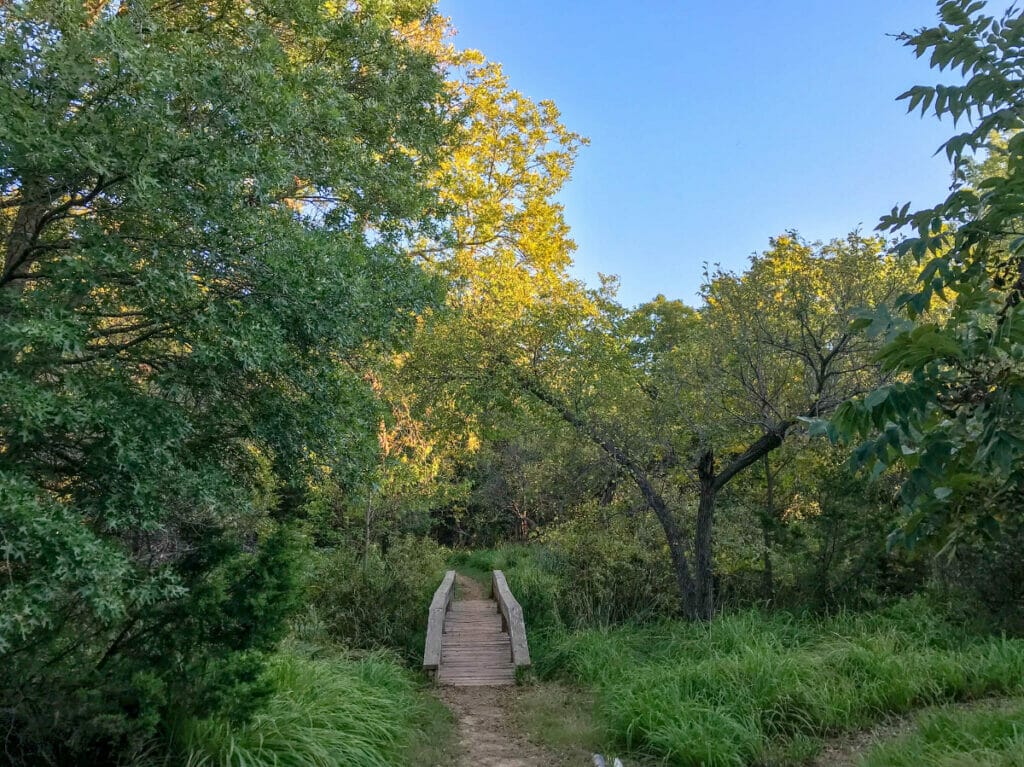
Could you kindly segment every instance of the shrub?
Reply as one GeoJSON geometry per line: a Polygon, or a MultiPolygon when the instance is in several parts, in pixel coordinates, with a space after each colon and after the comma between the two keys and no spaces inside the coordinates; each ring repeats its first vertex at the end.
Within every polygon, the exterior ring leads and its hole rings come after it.
{"type": "Polygon", "coordinates": [[[311,574],[311,613],[307,614],[307,622],[311,619],[333,640],[353,648],[394,648],[411,657],[418,657],[425,630],[429,601],[445,570],[446,550],[431,540],[409,536],[400,539],[385,551],[375,547],[364,554],[349,548],[339,548],[320,554],[311,574]]]}
{"type": "Polygon", "coordinates": [[[555,626],[578,627],[605,625],[629,620],[640,621],[674,614],[678,603],[676,590],[667,556],[657,531],[640,522],[617,517],[605,523],[586,515],[547,531],[538,543],[528,546],[518,545],[458,554],[452,563],[464,569],[481,572],[500,569],[505,572],[513,592],[522,605],[529,626],[535,628],[555,626]]]}

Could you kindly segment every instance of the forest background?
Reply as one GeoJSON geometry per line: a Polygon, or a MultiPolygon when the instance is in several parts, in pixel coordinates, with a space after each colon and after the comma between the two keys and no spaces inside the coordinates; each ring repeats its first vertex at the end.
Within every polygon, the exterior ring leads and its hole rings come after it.
{"type": "Polygon", "coordinates": [[[399,764],[429,708],[402,662],[416,664],[430,594],[446,564],[507,570],[538,644],[538,672],[594,689],[609,743],[680,764],[801,763],[827,738],[927,704],[1021,692],[1024,573],[1020,559],[1024,387],[1021,55],[1024,25],[1019,11],[987,16],[983,2],[941,2],[938,22],[901,38],[950,78],[947,85],[913,87],[902,95],[910,109],[950,118],[962,130],[942,145],[955,179],[949,196],[930,209],[893,208],[875,233],[851,232],[820,243],[783,231],[741,271],[706,266],[697,307],[662,296],[632,308],[617,301],[615,277],[590,288],[570,275],[574,246],[558,197],[586,140],[563,125],[556,105],[516,92],[498,64],[455,46],[447,21],[421,0],[361,2],[83,2],[39,0],[0,6],[0,230],[4,249],[0,288],[0,681],[5,757],[11,764],[261,764],[289,754],[295,764],[399,764]],[[768,652],[729,689],[715,647],[792,629],[809,655],[781,660],[768,652]],[[821,663],[827,634],[849,636],[840,662],[821,663]],[[638,650],[650,630],[668,631],[663,657],[638,650]],[[708,683],[680,682],[679,656],[707,674],[708,683]],[[846,686],[849,700],[815,699],[810,691],[846,686]],[[757,698],[746,676],[772,680],[757,698]],[[822,686],[825,665],[841,676],[822,686]]]}

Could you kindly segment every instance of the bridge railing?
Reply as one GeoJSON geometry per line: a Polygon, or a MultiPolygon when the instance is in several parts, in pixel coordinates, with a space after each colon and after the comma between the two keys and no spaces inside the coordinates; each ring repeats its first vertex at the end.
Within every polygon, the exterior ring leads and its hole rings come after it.
{"type": "Polygon", "coordinates": [[[434,595],[429,609],[428,624],[425,642],[423,668],[430,674],[436,673],[441,661],[442,642],[445,618],[453,596],[455,577],[455,570],[448,570],[434,595]]]}
{"type": "Polygon", "coordinates": [[[521,606],[512,594],[502,570],[493,570],[492,575],[492,597],[496,600],[503,619],[503,627],[509,635],[511,644],[512,661],[516,667],[531,666],[528,646],[525,623],[521,606]]]}

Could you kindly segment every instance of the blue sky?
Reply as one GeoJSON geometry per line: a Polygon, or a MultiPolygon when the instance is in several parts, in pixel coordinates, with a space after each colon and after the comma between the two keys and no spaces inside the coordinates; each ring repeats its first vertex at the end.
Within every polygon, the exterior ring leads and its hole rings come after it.
{"type": "Polygon", "coordinates": [[[741,270],[750,254],[766,248],[769,237],[793,228],[809,239],[829,239],[859,227],[869,231],[895,203],[934,204],[946,195],[950,172],[944,157],[932,155],[953,128],[932,118],[909,115],[894,98],[912,85],[941,79],[890,35],[934,22],[937,7],[929,0],[738,0],[728,3],[652,0],[629,3],[595,0],[440,0],[439,8],[459,29],[458,45],[478,49],[503,64],[513,86],[535,99],[550,98],[558,104],[567,127],[591,138],[561,199],[577,245],[575,274],[594,285],[598,271],[621,276],[620,300],[631,306],[661,293],[694,303],[705,261],[741,270]]]}

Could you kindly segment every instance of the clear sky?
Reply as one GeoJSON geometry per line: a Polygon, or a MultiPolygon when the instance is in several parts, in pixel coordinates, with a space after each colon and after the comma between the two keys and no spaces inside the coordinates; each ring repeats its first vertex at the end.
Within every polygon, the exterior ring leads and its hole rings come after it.
{"type": "Polygon", "coordinates": [[[945,157],[932,155],[953,128],[930,117],[908,116],[895,97],[914,84],[942,80],[890,35],[933,23],[937,8],[932,0],[634,0],[440,0],[439,8],[459,29],[458,45],[478,49],[504,66],[513,86],[533,99],[554,99],[568,127],[590,138],[561,199],[578,245],[575,274],[594,285],[598,271],[621,276],[620,300],[631,306],[660,293],[694,303],[705,261],[741,270],[750,254],[767,247],[769,237],[794,228],[808,239],[829,239],[859,227],[869,231],[894,204],[933,205],[944,197],[950,181],[945,157]]]}

